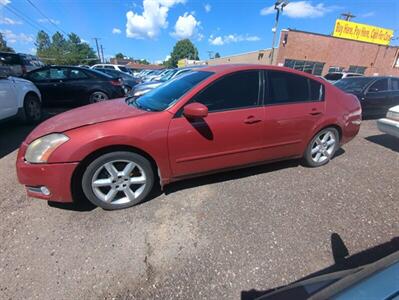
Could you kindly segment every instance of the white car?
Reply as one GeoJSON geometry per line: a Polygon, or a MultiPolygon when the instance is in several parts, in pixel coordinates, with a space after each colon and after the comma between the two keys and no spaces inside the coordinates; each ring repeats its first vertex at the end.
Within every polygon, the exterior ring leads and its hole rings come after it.
{"type": "Polygon", "coordinates": [[[389,108],[386,118],[379,119],[377,122],[377,125],[380,131],[396,137],[399,138],[399,105],[389,108]]]}
{"type": "Polygon", "coordinates": [[[104,69],[108,69],[117,70],[124,73],[131,75],[132,73],[129,68],[123,65],[105,64],[96,64],[91,67],[91,69],[95,69],[99,70],[104,69]]]}
{"type": "Polygon", "coordinates": [[[10,119],[14,117],[18,117],[28,123],[34,123],[40,121],[42,112],[41,105],[41,94],[35,85],[31,82],[25,79],[8,76],[10,71],[0,67],[0,121],[10,119]]]}

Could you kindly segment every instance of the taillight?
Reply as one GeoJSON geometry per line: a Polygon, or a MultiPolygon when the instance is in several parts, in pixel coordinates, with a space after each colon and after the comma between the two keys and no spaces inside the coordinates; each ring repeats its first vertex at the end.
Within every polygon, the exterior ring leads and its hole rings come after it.
{"type": "Polygon", "coordinates": [[[123,82],[119,79],[117,80],[111,80],[110,83],[115,86],[122,86],[123,84],[123,82]]]}

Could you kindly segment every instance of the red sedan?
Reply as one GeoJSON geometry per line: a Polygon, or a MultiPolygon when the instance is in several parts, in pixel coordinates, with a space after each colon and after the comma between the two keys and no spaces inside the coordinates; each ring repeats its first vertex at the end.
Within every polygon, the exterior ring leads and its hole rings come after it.
{"type": "Polygon", "coordinates": [[[359,102],[355,96],[346,94],[325,81],[304,73],[281,67],[250,65],[225,65],[195,69],[138,98],[130,98],[103,102],[68,111],[42,123],[23,142],[17,158],[17,169],[19,181],[25,185],[30,196],[58,202],[70,202],[84,196],[94,204],[106,209],[117,209],[129,207],[145,200],[158,180],[163,185],[185,178],[222,170],[285,159],[302,158],[308,166],[317,167],[329,162],[338,148],[355,137],[359,130],[361,119],[361,110],[359,102]]]}

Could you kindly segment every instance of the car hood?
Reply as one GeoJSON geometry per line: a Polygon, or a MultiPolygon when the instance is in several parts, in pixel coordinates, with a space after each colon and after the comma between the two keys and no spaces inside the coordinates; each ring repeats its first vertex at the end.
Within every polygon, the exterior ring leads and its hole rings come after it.
{"type": "Polygon", "coordinates": [[[24,142],[29,143],[38,138],[51,133],[61,133],[76,128],[103,122],[119,119],[138,116],[149,113],[130,106],[126,104],[124,99],[118,99],[114,100],[111,100],[85,106],[67,111],[51,118],[42,123],[32,131],[24,142]]]}
{"type": "Polygon", "coordinates": [[[399,113],[399,105],[392,107],[389,109],[390,112],[399,113]]]}
{"type": "Polygon", "coordinates": [[[32,82],[26,79],[21,78],[17,77],[11,77],[12,80],[17,83],[28,84],[33,84],[32,82]]]}

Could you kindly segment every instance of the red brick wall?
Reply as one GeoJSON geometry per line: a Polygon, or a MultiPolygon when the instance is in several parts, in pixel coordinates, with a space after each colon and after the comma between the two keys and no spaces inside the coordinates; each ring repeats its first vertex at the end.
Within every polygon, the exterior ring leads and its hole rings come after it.
{"type": "Polygon", "coordinates": [[[393,66],[399,54],[399,47],[390,47],[348,40],[298,31],[281,31],[280,42],[277,59],[277,64],[284,64],[285,59],[292,59],[324,62],[323,76],[327,73],[330,66],[340,66],[347,70],[350,65],[354,65],[367,67],[365,75],[372,75],[376,73],[380,75],[392,75],[399,76],[399,68],[393,66]],[[284,37],[287,33],[287,43],[283,45],[284,37]]]}

